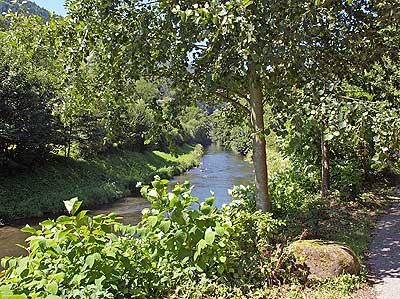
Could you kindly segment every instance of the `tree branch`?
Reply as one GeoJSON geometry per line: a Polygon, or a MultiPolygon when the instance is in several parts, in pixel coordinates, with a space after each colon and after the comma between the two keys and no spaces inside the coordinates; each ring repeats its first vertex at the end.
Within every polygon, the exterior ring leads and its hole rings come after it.
{"type": "Polygon", "coordinates": [[[222,92],[215,91],[214,94],[224,99],[228,102],[230,103],[241,110],[245,112],[249,115],[250,115],[250,111],[247,107],[228,96],[230,95],[225,94],[222,92]]]}

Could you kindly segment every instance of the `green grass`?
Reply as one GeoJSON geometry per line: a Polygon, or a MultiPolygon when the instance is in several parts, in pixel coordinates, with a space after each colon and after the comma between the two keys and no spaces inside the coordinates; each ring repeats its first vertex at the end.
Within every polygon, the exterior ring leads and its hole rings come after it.
{"type": "MultiPolygon", "coordinates": [[[[273,177],[272,176],[289,168],[290,164],[290,160],[281,153],[278,148],[276,141],[276,136],[272,134],[268,136],[267,143],[267,157],[268,173],[269,177],[273,177]]],[[[249,162],[253,164],[252,158],[253,152],[249,151],[245,157],[244,159],[249,162]]]]}
{"type": "Polygon", "coordinates": [[[121,197],[137,192],[135,186],[138,181],[148,183],[157,174],[164,178],[169,178],[185,171],[198,163],[202,152],[201,146],[194,147],[186,145],[177,150],[176,155],[157,151],[141,153],[126,151],[120,151],[90,160],[79,160],[57,157],[45,165],[35,168],[32,172],[6,177],[0,177],[0,219],[11,220],[30,217],[38,217],[48,214],[57,214],[63,211],[63,201],[76,196],[83,200],[86,207],[95,206],[113,201],[121,197]]]}

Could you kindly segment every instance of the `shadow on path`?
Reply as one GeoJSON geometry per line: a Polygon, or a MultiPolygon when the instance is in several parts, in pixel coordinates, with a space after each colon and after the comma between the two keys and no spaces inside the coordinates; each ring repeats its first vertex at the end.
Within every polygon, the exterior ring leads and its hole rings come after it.
{"type": "Polygon", "coordinates": [[[371,277],[375,287],[376,294],[378,299],[389,299],[400,298],[400,201],[399,197],[397,201],[393,201],[392,206],[387,214],[382,217],[377,226],[373,234],[373,240],[370,245],[368,259],[372,272],[373,277],[371,277]]]}

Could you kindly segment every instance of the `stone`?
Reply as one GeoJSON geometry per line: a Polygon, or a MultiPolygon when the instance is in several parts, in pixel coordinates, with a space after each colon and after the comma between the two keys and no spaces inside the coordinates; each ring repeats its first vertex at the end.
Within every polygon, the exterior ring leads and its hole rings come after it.
{"type": "Polygon", "coordinates": [[[352,250],[348,247],[338,243],[328,241],[316,240],[300,240],[291,244],[289,248],[290,252],[294,255],[297,263],[304,264],[308,267],[309,271],[308,280],[323,280],[336,277],[342,274],[358,274],[360,270],[360,263],[352,250]]]}

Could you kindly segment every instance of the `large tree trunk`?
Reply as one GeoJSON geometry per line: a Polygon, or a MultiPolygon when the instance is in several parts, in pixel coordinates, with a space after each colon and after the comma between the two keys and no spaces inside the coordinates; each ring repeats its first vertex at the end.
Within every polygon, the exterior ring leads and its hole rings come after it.
{"type": "Polygon", "coordinates": [[[268,175],[267,170],[266,147],[266,142],[264,134],[264,120],[263,97],[263,92],[259,76],[257,72],[255,62],[250,62],[248,66],[248,77],[250,97],[251,107],[251,121],[254,135],[253,144],[253,157],[255,173],[257,208],[258,208],[265,212],[271,211],[271,203],[268,191],[268,175]]]}
{"type": "Polygon", "coordinates": [[[329,152],[330,150],[328,141],[325,140],[323,131],[322,130],[321,137],[321,143],[322,163],[322,180],[321,193],[322,197],[326,197],[329,195],[330,183],[330,161],[329,152]]]}

